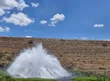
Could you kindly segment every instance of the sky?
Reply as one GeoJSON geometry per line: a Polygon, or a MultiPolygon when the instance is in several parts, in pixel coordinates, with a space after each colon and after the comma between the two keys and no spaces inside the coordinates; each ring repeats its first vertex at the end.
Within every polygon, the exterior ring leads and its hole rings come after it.
{"type": "Polygon", "coordinates": [[[37,38],[52,38],[73,39],[92,40],[110,40],[110,0],[0,0],[0,36],[17,37],[37,38]]]}

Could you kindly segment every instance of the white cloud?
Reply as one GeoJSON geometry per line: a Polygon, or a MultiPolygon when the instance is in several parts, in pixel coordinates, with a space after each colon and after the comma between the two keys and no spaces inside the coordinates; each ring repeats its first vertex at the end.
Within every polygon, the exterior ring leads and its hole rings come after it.
{"type": "Polygon", "coordinates": [[[45,24],[48,22],[46,20],[42,20],[41,22],[40,20],[40,24],[44,25],[45,24]]]}
{"type": "Polygon", "coordinates": [[[51,26],[56,26],[57,23],[61,21],[64,21],[65,19],[65,15],[63,14],[57,14],[53,16],[54,17],[50,19],[51,21],[52,22],[48,25],[51,26]]]}
{"type": "Polygon", "coordinates": [[[24,0],[0,0],[0,16],[1,16],[6,13],[8,14],[9,13],[9,10],[13,9],[13,8],[17,8],[17,10],[19,10],[22,11],[25,7],[29,7],[29,5],[25,4],[25,1],[24,0]],[[8,10],[7,12],[6,10],[8,10]],[[5,11],[6,11],[6,12],[5,11]]]}
{"type": "Polygon", "coordinates": [[[26,36],[26,38],[32,38],[32,36],[26,36]]]}
{"type": "Polygon", "coordinates": [[[11,28],[7,27],[6,26],[5,31],[9,32],[11,30],[9,29],[11,28]]]}
{"type": "Polygon", "coordinates": [[[5,12],[1,7],[0,10],[0,15],[1,17],[4,13],[5,15],[5,12]]]}
{"type": "Polygon", "coordinates": [[[34,22],[34,19],[29,18],[27,15],[21,12],[20,12],[16,14],[15,13],[11,14],[12,15],[8,18],[5,17],[2,19],[8,23],[12,23],[16,25],[22,26],[26,26],[34,22]]]}
{"type": "Polygon", "coordinates": [[[25,7],[29,7],[27,4],[26,5],[24,0],[0,0],[0,8],[4,9],[8,9],[9,10],[15,8],[19,9],[17,10],[23,10],[25,7]]]}
{"type": "Polygon", "coordinates": [[[31,3],[32,7],[37,8],[39,5],[39,3],[31,3]]]}
{"type": "Polygon", "coordinates": [[[4,28],[0,26],[0,32],[9,32],[11,30],[9,29],[11,28],[7,27],[4,28]]]}
{"type": "Polygon", "coordinates": [[[17,9],[21,11],[26,7],[29,7],[29,5],[25,4],[24,0],[20,0],[18,3],[17,9]]]}
{"type": "Polygon", "coordinates": [[[94,27],[104,27],[104,24],[95,24],[94,27]]]}
{"type": "Polygon", "coordinates": [[[0,8],[5,9],[11,9],[15,7],[17,7],[18,3],[16,0],[0,0],[0,8]]]}
{"type": "Polygon", "coordinates": [[[87,37],[83,37],[80,39],[84,40],[88,40],[88,38],[87,37]]]}

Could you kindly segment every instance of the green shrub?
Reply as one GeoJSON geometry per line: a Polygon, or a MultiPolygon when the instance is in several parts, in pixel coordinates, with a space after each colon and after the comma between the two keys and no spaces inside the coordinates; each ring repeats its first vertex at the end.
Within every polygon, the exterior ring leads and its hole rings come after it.
{"type": "Polygon", "coordinates": [[[72,80],[74,81],[97,81],[97,78],[93,77],[77,77],[72,80]]]}
{"type": "Polygon", "coordinates": [[[3,76],[8,74],[4,73],[1,69],[0,72],[0,76],[3,76]]]}
{"type": "Polygon", "coordinates": [[[15,81],[56,81],[58,80],[51,79],[47,79],[35,78],[15,78],[15,81]]]}
{"type": "Polygon", "coordinates": [[[56,81],[58,80],[51,79],[47,79],[35,78],[13,78],[1,70],[0,71],[0,81],[56,81]]]}
{"type": "Polygon", "coordinates": [[[95,77],[91,76],[93,77],[78,77],[71,79],[74,81],[110,81],[110,79],[107,77],[97,77],[93,76],[95,77]]]}

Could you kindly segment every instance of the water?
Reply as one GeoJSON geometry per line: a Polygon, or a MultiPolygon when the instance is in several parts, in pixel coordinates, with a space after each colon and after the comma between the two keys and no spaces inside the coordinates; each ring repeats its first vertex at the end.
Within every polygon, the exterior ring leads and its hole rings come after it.
{"type": "Polygon", "coordinates": [[[64,77],[68,77],[72,75],[66,71],[61,65],[57,58],[53,55],[47,53],[49,52],[45,51],[47,50],[43,48],[42,44],[39,44],[35,46],[36,47],[26,49],[22,52],[20,54],[11,65],[7,70],[7,71],[10,75],[14,77],[21,78],[21,77],[24,78],[49,78],[56,79],[64,77]]]}

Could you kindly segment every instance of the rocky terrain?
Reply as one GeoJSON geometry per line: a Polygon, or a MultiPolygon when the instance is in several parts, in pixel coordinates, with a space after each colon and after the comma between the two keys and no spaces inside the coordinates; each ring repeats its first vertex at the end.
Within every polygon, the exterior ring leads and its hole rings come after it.
{"type": "Polygon", "coordinates": [[[0,37],[0,67],[3,68],[11,63],[19,54],[24,48],[31,47],[35,45],[37,43],[41,42],[46,49],[47,49],[49,53],[53,54],[58,57],[63,67],[70,69],[79,70],[79,71],[92,72],[98,74],[103,74],[110,75],[110,41],[102,41],[84,40],[70,40],[58,39],[36,38],[24,38],[6,37],[0,37]]]}

